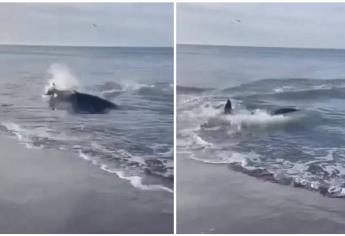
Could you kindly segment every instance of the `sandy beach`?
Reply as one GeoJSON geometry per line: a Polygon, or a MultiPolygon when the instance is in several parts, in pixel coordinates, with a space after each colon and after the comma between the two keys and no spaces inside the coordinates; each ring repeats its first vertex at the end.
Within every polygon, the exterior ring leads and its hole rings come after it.
{"type": "Polygon", "coordinates": [[[113,175],[101,170],[75,155],[60,151],[37,149],[27,149],[13,138],[0,136],[0,140],[2,147],[2,154],[0,160],[0,186],[1,190],[0,201],[1,212],[0,217],[0,233],[173,233],[173,194],[162,191],[145,191],[134,188],[128,182],[118,179],[113,175]]]}
{"type": "Polygon", "coordinates": [[[331,199],[310,191],[289,186],[284,186],[256,179],[247,175],[229,170],[226,165],[214,165],[202,163],[188,159],[181,155],[177,155],[177,233],[345,233],[345,227],[344,199],[331,199]]]}

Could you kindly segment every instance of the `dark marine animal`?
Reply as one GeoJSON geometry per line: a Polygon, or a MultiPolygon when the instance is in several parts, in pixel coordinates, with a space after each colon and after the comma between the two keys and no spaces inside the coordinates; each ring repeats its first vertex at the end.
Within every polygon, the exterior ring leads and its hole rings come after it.
{"type": "Polygon", "coordinates": [[[50,107],[54,110],[58,109],[66,110],[73,113],[101,114],[109,112],[111,110],[118,109],[117,105],[109,101],[104,99],[97,96],[79,92],[74,90],[70,91],[71,90],[59,90],[54,87],[50,89],[46,92],[46,95],[50,96],[49,103],[50,107]]]}
{"type": "Polygon", "coordinates": [[[273,112],[273,115],[278,115],[285,114],[293,112],[295,112],[299,111],[299,109],[293,108],[280,108],[276,110],[273,112]]]}
{"type": "Polygon", "coordinates": [[[228,99],[224,108],[224,113],[227,114],[231,114],[232,110],[232,105],[230,99],[228,99]]]}
{"type": "MultiPolygon", "coordinates": [[[[286,107],[284,108],[280,108],[276,110],[275,110],[271,113],[274,115],[278,115],[290,113],[299,111],[300,110],[296,108],[286,107]]],[[[232,112],[232,105],[230,99],[228,99],[224,107],[224,114],[231,114],[232,112]]]]}

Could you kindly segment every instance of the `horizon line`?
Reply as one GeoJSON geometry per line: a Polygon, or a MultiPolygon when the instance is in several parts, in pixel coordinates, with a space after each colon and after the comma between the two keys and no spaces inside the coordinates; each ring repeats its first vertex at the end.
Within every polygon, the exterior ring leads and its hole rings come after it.
{"type": "Polygon", "coordinates": [[[4,43],[0,43],[0,46],[15,46],[32,47],[36,46],[37,47],[89,47],[108,48],[116,48],[114,47],[121,48],[172,48],[175,46],[157,46],[139,45],[97,45],[64,45],[46,44],[16,44],[4,43]]]}
{"type": "Polygon", "coordinates": [[[235,45],[217,44],[209,44],[191,43],[177,43],[176,46],[197,46],[216,47],[234,47],[253,48],[274,48],[279,49],[277,48],[284,49],[298,49],[317,50],[345,50],[345,48],[341,48],[321,47],[298,47],[280,46],[262,46],[244,45],[235,45]]]}

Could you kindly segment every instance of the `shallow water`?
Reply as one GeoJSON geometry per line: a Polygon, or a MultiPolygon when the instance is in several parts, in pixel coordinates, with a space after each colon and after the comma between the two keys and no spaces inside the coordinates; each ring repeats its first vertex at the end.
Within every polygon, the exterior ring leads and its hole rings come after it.
{"type": "Polygon", "coordinates": [[[18,140],[29,148],[47,148],[64,150],[76,153],[82,158],[100,168],[128,181],[135,187],[147,190],[160,190],[172,192],[173,180],[173,54],[172,48],[98,48],[76,47],[56,47],[0,46],[0,74],[2,78],[0,82],[1,114],[1,131],[18,137],[18,140]],[[46,96],[42,96],[46,90],[54,82],[60,89],[73,89],[103,97],[119,105],[121,109],[105,114],[72,114],[62,110],[50,110],[46,96]]]}
{"type": "Polygon", "coordinates": [[[287,185],[309,189],[330,197],[345,197],[345,128],[343,124],[345,117],[344,101],[345,97],[345,78],[340,76],[345,74],[344,66],[345,50],[318,50],[266,48],[203,47],[191,46],[179,46],[178,51],[178,67],[177,126],[177,152],[197,161],[213,164],[223,164],[234,170],[265,180],[287,185]],[[282,115],[272,115],[273,111],[283,107],[294,107],[301,111],[282,115]],[[227,98],[232,100],[234,111],[232,115],[223,115],[223,109],[227,98]]]}

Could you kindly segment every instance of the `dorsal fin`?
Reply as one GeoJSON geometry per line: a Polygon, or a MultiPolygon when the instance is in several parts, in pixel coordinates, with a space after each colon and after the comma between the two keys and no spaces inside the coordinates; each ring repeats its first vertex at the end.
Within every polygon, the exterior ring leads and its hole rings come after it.
{"type": "Polygon", "coordinates": [[[224,113],[226,114],[230,114],[232,111],[232,105],[230,99],[228,99],[224,108],[224,113]]]}

